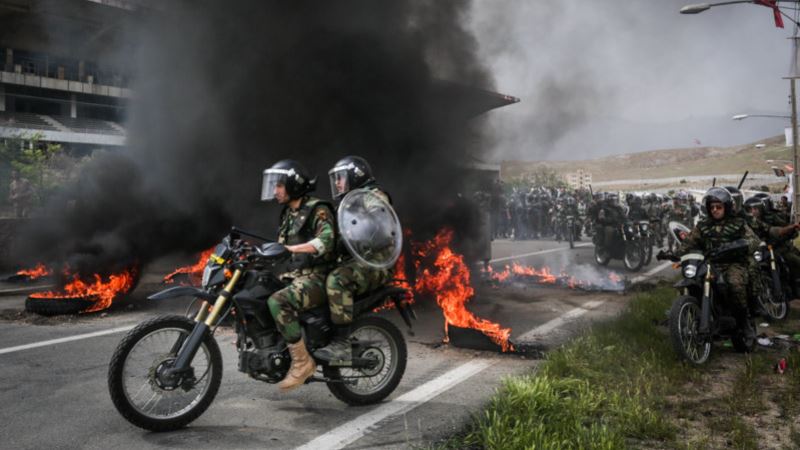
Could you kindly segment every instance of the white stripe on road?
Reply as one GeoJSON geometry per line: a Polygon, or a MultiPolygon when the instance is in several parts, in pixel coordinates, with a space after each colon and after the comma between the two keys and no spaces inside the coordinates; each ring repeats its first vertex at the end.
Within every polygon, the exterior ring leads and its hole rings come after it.
{"type": "MultiPolygon", "coordinates": [[[[569,250],[569,247],[559,247],[557,248],[551,249],[528,253],[506,257],[498,258],[490,260],[489,263],[493,263],[510,260],[518,259],[530,256],[552,253],[567,250],[569,250]]],[[[574,248],[591,246],[594,244],[588,243],[581,244],[576,244],[574,248]]]]}
{"type": "Polygon", "coordinates": [[[5,354],[30,349],[52,345],[79,340],[106,335],[124,332],[128,331],[134,328],[134,324],[130,326],[120,327],[107,330],[66,337],[17,346],[0,349],[0,354],[5,354]]]}
{"type": "Polygon", "coordinates": [[[631,281],[633,284],[641,282],[651,277],[657,273],[670,266],[672,262],[667,261],[655,267],[642,275],[633,278],[631,281]]]}
{"type": "Polygon", "coordinates": [[[342,448],[364,436],[373,425],[386,418],[402,414],[413,409],[482,371],[491,365],[490,361],[484,360],[473,360],[456,368],[377,408],[318,437],[302,446],[296,448],[300,450],[332,450],[342,448]]]}
{"type": "Polygon", "coordinates": [[[579,307],[573,309],[564,314],[549,321],[525,333],[514,340],[514,341],[523,342],[531,339],[538,335],[542,335],[548,333],[564,324],[567,321],[578,317],[601,305],[607,301],[605,300],[597,300],[593,301],[590,301],[579,307]]]}

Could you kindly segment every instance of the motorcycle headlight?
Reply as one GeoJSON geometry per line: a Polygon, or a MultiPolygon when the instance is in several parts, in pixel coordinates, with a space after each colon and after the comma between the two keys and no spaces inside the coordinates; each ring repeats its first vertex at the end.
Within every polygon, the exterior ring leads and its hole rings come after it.
{"type": "Polygon", "coordinates": [[[694,278],[697,273],[697,267],[698,266],[691,264],[684,266],[683,273],[684,277],[689,278],[694,278]]]}
{"type": "Polygon", "coordinates": [[[763,259],[763,254],[760,252],[762,251],[755,251],[753,255],[754,259],[758,262],[761,262],[763,259]]]}
{"type": "Polygon", "coordinates": [[[204,288],[206,288],[209,281],[212,272],[212,268],[208,264],[204,269],[202,277],[201,286],[204,288]]]}

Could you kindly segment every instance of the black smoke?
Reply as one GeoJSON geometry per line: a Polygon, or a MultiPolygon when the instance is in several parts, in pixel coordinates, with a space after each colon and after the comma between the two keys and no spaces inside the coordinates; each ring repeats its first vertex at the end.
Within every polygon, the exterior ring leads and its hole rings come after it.
{"type": "Polygon", "coordinates": [[[341,1],[333,2],[240,0],[235,2],[199,1],[180,3],[145,13],[131,36],[137,42],[136,51],[128,56],[135,71],[134,98],[130,111],[128,146],[124,153],[97,155],[75,186],[67,190],[47,214],[54,219],[33,230],[23,252],[31,260],[65,261],[84,272],[111,271],[134,261],[143,263],[173,251],[196,251],[213,245],[233,223],[266,235],[274,235],[279,208],[259,202],[262,169],[283,158],[298,159],[319,177],[317,196],[330,199],[326,171],[341,157],[353,153],[368,158],[380,183],[392,194],[402,221],[422,239],[448,223],[466,236],[474,232],[474,208],[461,206],[462,176],[458,165],[482,147],[481,121],[468,117],[442,89],[444,79],[458,84],[492,89],[491,77],[475,57],[476,41],[464,27],[471,9],[468,1],[341,1]]]}

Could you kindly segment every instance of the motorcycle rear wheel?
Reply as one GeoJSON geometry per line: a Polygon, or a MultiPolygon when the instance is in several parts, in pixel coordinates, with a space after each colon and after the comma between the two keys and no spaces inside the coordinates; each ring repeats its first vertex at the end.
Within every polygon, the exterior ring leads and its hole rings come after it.
{"type": "Polygon", "coordinates": [[[185,381],[178,386],[172,387],[165,385],[158,372],[171,364],[177,355],[178,349],[176,343],[185,339],[191,332],[195,324],[190,318],[173,315],[155,318],[142,323],[128,333],[115,350],[109,366],[108,385],[112,401],[122,416],[136,426],[153,431],[170,431],[184,427],[202,414],[213,400],[220,386],[222,374],[222,359],[218,345],[210,333],[205,336],[191,364],[194,371],[194,379],[185,381]]]}
{"type": "Polygon", "coordinates": [[[381,401],[394,391],[402,378],[406,367],[407,355],[407,350],[405,341],[400,330],[388,320],[378,316],[368,315],[356,319],[352,326],[351,339],[373,342],[373,344],[361,349],[359,355],[354,352],[353,357],[372,357],[377,359],[377,365],[372,369],[358,369],[346,367],[324,366],[323,371],[325,377],[334,380],[327,383],[327,387],[336,398],[353,406],[373,404],[381,401]]]}
{"type": "Polygon", "coordinates": [[[698,331],[700,326],[701,316],[701,305],[699,300],[690,296],[682,296],[674,300],[669,317],[669,329],[671,341],[674,349],[681,357],[694,365],[702,365],[708,360],[711,350],[711,340],[706,337],[700,336],[698,331]]]}

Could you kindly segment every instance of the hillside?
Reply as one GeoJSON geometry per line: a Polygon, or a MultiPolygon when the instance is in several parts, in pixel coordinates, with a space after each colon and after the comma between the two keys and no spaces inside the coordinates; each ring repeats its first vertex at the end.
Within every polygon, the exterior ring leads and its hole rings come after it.
{"type": "Polygon", "coordinates": [[[791,147],[785,147],[784,136],[777,136],[753,143],[728,147],[701,147],[659,150],[610,156],[601,158],[581,161],[506,161],[502,163],[501,175],[503,179],[517,178],[533,171],[542,166],[549,167],[562,175],[580,168],[591,172],[594,182],[628,179],[640,179],[644,180],[674,177],[742,173],[747,169],[752,173],[767,173],[771,171],[766,159],[791,159],[791,147]],[[764,148],[756,148],[755,144],[765,144],[764,148]]]}

